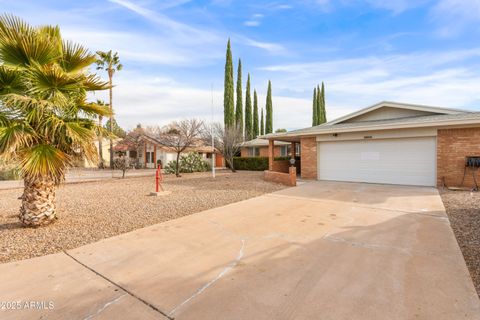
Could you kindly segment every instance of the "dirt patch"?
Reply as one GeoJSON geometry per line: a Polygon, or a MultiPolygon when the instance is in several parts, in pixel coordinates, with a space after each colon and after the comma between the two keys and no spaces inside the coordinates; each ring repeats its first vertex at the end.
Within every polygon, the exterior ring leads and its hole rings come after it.
{"type": "Polygon", "coordinates": [[[457,191],[441,190],[440,193],[455,235],[462,252],[476,289],[480,296],[480,192],[457,191]]]}
{"type": "Polygon", "coordinates": [[[285,188],[284,186],[263,181],[263,172],[241,172],[233,173],[222,172],[214,180],[209,173],[187,174],[180,178],[169,176],[165,177],[164,189],[172,192],[169,196],[156,197],[148,196],[154,189],[154,177],[142,177],[63,185],[57,190],[57,214],[59,219],[52,225],[35,229],[22,227],[18,220],[17,215],[21,202],[18,198],[22,193],[22,189],[6,190],[0,191],[0,262],[5,262],[34,257],[74,248],[106,238],[165,221],[258,196],[285,188]]]}

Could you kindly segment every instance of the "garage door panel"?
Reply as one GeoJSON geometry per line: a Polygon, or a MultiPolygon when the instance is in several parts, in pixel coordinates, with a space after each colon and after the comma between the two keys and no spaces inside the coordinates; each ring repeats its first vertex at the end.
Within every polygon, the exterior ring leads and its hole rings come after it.
{"type": "Polygon", "coordinates": [[[434,186],[435,182],[435,137],[423,137],[421,138],[395,139],[348,141],[322,142],[318,144],[319,174],[319,179],[324,180],[381,183],[434,186]]]}

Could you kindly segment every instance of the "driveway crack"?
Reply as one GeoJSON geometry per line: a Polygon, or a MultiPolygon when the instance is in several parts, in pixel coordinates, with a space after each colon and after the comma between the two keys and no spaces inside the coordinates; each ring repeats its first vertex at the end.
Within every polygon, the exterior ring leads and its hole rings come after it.
{"type": "MultiPolygon", "coordinates": [[[[136,295],[124,287],[103,275],[87,265],[80,261],[76,258],[67,252],[68,251],[63,250],[63,253],[69,257],[74,261],[85,268],[117,287],[127,294],[149,307],[163,316],[171,320],[175,319],[153,305],[145,300],[136,295]]],[[[123,295],[115,299],[104,305],[104,307],[100,309],[100,312],[107,307],[113,303],[116,302],[126,295],[123,295]]],[[[91,315],[85,319],[91,319],[91,317],[96,315],[91,315]]]]}

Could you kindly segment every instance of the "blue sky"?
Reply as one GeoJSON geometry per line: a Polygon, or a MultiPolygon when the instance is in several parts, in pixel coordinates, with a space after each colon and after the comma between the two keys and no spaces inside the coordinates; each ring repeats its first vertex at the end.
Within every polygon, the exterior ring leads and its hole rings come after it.
{"type": "MultiPolygon", "coordinates": [[[[314,86],[324,81],[326,86],[327,116],[331,119],[384,100],[480,110],[480,0],[324,0],[286,1],[172,0],[158,1],[148,0],[10,1],[0,0],[2,11],[18,15],[33,24],[59,24],[65,37],[88,46],[93,51],[110,49],[118,51],[125,68],[115,77],[114,105],[120,125],[130,129],[140,122],[145,125],[163,125],[172,120],[193,117],[210,120],[212,116],[211,102],[213,85],[213,119],[221,121],[223,110],[223,76],[226,40],[231,37],[234,60],[242,59],[244,79],[250,71],[253,86],[259,93],[260,107],[264,106],[267,81],[271,79],[273,87],[274,127],[293,129],[311,125],[311,102],[314,86]]],[[[101,92],[98,97],[107,97],[101,92]]]]}

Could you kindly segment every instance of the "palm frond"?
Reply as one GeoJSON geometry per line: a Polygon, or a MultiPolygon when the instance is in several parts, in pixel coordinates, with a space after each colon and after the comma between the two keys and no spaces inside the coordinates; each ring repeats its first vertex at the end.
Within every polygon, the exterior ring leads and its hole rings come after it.
{"type": "Polygon", "coordinates": [[[50,39],[48,35],[40,33],[37,29],[31,27],[19,18],[7,15],[0,16],[0,59],[4,64],[19,67],[24,67],[29,65],[34,62],[41,64],[47,64],[52,62],[59,58],[61,54],[55,44],[50,39]]]}
{"type": "Polygon", "coordinates": [[[92,54],[84,47],[78,44],[73,43],[69,41],[63,41],[63,55],[60,64],[66,72],[77,72],[82,70],[86,68],[97,61],[96,56],[92,54]]]}
{"type": "Polygon", "coordinates": [[[0,153],[5,155],[7,157],[12,156],[16,151],[29,145],[33,140],[35,135],[32,129],[28,126],[23,123],[12,122],[14,123],[7,123],[7,125],[0,127],[0,153]]]}
{"type": "Polygon", "coordinates": [[[24,176],[35,177],[49,176],[53,178],[58,182],[61,181],[64,176],[66,167],[71,165],[71,157],[59,149],[49,144],[38,144],[31,147],[21,150],[22,154],[22,160],[20,163],[21,171],[24,176]]]}
{"type": "Polygon", "coordinates": [[[5,66],[0,66],[0,96],[10,93],[20,93],[25,91],[26,87],[23,80],[24,80],[21,73],[18,69],[13,68],[9,68],[5,66]]]}

